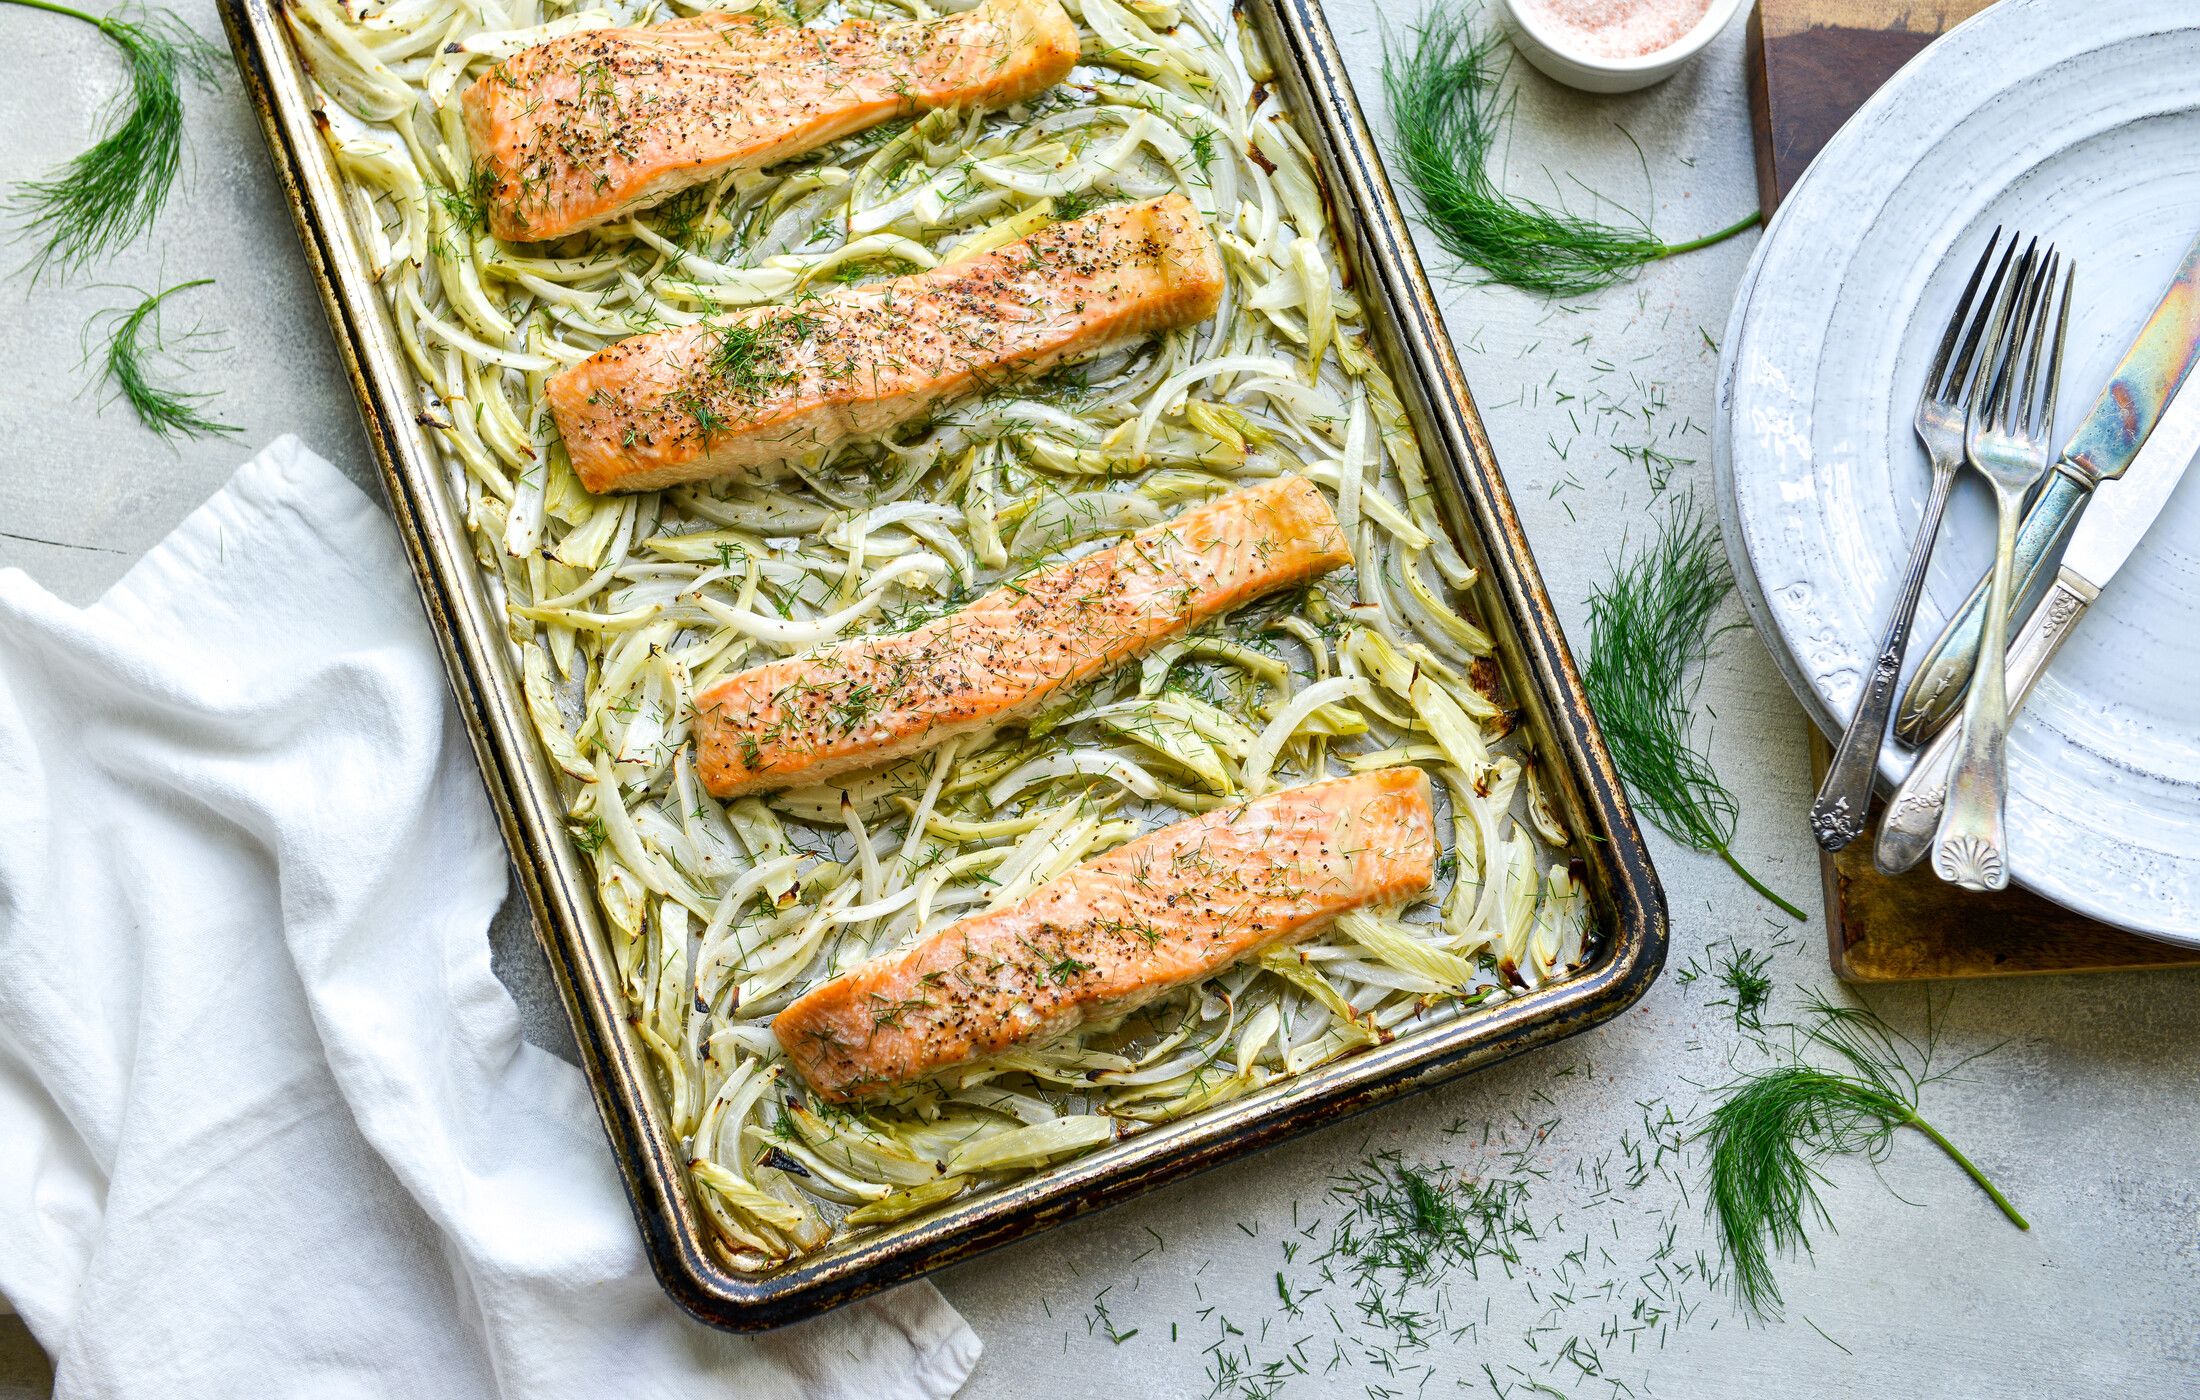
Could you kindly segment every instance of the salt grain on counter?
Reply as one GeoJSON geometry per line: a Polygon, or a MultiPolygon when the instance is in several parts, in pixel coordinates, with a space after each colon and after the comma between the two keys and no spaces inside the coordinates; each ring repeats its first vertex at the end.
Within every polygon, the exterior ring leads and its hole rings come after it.
{"type": "Polygon", "coordinates": [[[1552,44],[1585,57],[1611,60],[1646,57],[1673,44],[1691,31],[1707,12],[1712,0],[1512,0],[1515,10],[1523,13],[1552,44]]]}

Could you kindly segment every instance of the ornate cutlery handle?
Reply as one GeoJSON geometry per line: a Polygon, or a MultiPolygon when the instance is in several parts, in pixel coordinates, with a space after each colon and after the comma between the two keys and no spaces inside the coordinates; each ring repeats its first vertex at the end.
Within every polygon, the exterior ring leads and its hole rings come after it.
{"type": "MultiPolygon", "coordinates": [[[[1957,731],[1944,729],[1921,755],[1888,804],[1874,850],[1874,863],[1885,873],[1898,874],[1916,865],[1928,851],[1946,798],[1947,785],[1959,736],[1957,731]]],[[[2063,642],[2097,596],[2097,590],[2081,576],[2064,569],[2057,574],[2044,598],[2030,613],[2006,657],[2011,714],[2019,710],[2063,642]]]]}
{"type": "MultiPolygon", "coordinates": [[[[1989,570],[1928,651],[1904,693],[1895,717],[1895,734],[1915,746],[1941,730],[1959,707],[1976,663],[1990,577],[1989,570]]],[[[2093,490],[2068,463],[2058,463],[2024,518],[2015,549],[2013,597],[2019,604],[2033,593],[2047,572],[2048,561],[2057,558],[2093,490]]]]}
{"type": "Polygon", "coordinates": [[[1964,888],[1982,891],[2003,889],[2007,884],[2006,808],[2006,742],[2009,724],[2005,655],[2013,605],[2014,548],[2023,504],[2023,487],[2014,470],[1995,460],[1992,467],[2007,474],[1991,477],[1997,495],[1997,554],[1980,643],[1980,659],[1965,695],[1959,739],[1945,805],[1933,843],[1933,868],[1941,879],[1964,888]]]}
{"type": "Polygon", "coordinates": [[[1865,829],[1879,753],[1886,734],[1908,638],[1934,546],[1959,462],[1951,461],[1934,472],[1929,499],[1915,535],[1898,598],[1857,705],[1841,737],[1810,812],[1812,830],[1823,850],[1838,851],[1856,839],[1865,829]]]}

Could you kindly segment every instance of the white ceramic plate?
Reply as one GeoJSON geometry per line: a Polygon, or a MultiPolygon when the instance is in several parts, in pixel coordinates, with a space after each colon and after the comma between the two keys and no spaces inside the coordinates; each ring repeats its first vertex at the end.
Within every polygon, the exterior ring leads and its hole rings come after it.
{"type": "MultiPolygon", "coordinates": [[[[1727,543],[1754,620],[1814,721],[1833,734],[1854,706],[1929,485],[1925,459],[1910,427],[1919,387],[1945,321],[1992,229],[2003,224],[2052,239],[2078,259],[2077,310],[2067,362],[2060,433],[2074,429],[2200,229],[2200,7],[2154,0],[2004,0],[1932,45],[1874,97],[1823,151],[1783,205],[1746,276],[1724,349],[1714,460],[1727,543]]],[[[2131,930],[2200,947],[2200,480],[2185,484],[2036,689],[2011,738],[2010,846],[2013,878],[2064,905],[2131,930]]],[[[1915,663],[1992,556],[1990,496],[1970,479],[1959,485],[1931,570],[1911,651],[1915,663]]],[[[1881,763],[1884,782],[1899,780],[1913,756],[1891,744],[1881,763]]]]}

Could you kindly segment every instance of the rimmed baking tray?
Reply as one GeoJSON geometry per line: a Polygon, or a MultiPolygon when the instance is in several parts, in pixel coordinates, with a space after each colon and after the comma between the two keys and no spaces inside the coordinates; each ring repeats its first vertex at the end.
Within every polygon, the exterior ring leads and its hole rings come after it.
{"type": "Polygon", "coordinates": [[[565,829],[557,785],[528,718],[515,660],[436,451],[414,416],[416,386],[354,233],[339,174],[319,131],[306,74],[280,13],[281,0],[221,0],[221,13],[325,306],[485,780],[554,974],[653,1268],[672,1299],[702,1322],[756,1331],[794,1322],[1357,1112],[1598,1024],[1634,1003],[1660,972],[1668,939],[1663,895],[1580,685],[1580,681],[1330,32],[1313,0],[1240,0],[1239,11],[1266,44],[1277,84],[1320,163],[1346,264],[1432,469],[1443,515],[1464,555],[1482,571],[1475,598],[1557,805],[1577,835],[1573,858],[1596,908],[1594,958],[1573,978],[1393,1041],[905,1222],[865,1232],[762,1274],[726,1268],[707,1247],[644,1052],[629,1027],[586,870],[565,829]]]}

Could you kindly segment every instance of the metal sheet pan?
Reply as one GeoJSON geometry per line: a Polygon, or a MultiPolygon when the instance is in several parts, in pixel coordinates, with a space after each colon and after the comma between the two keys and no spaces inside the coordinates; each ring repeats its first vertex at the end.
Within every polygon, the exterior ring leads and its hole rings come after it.
{"type": "Polygon", "coordinates": [[[848,1238],[764,1274],[730,1270],[708,1249],[644,1053],[631,1030],[598,921],[592,880],[567,835],[552,770],[528,721],[514,658],[435,449],[412,414],[416,388],[353,232],[339,174],[318,128],[307,79],[275,0],[222,0],[221,13],[325,307],[486,784],[572,1023],[580,1055],[654,1269],[671,1298],[701,1321],[728,1329],[761,1330],[794,1322],[1384,1102],[1596,1025],[1639,999],[1662,968],[1668,935],[1663,894],[1607,753],[1369,131],[1315,0],[1240,0],[1239,10],[1266,44],[1281,92],[1319,160],[1348,269],[1430,464],[1446,521],[1467,558],[1482,570],[1474,601],[1497,644],[1510,692],[1561,811],[1579,837],[1574,857],[1596,907],[1596,956],[1571,979],[1368,1050],[913,1219],[848,1238]]]}

